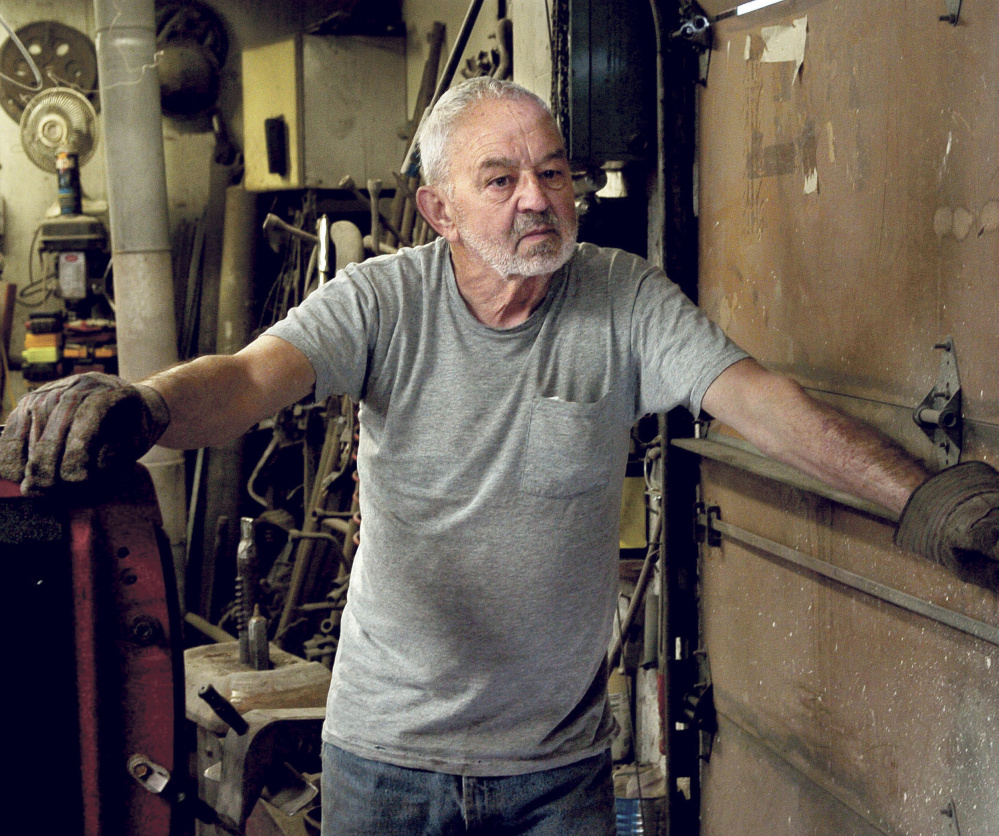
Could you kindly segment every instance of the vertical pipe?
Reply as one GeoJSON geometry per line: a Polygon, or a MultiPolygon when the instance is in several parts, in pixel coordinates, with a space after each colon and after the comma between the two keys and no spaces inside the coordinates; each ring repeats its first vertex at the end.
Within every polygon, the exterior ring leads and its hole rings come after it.
{"type": "Polygon", "coordinates": [[[430,102],[420,116],[419,122],[410,140],[409,147],[402,163],[401,170],[404,176],[415,177],[419,175],[418,166],[414,165],[414,156],[423,124],[429,116],[437,102],[450,85],[473,30],[484,0],[471,0],[453,47],[430,102]]]}
{"type": "Polygon", "coordinates": [[[256,220],[257,196],[240,185],[226,188],[218,308],[216,351],[221,354],[235,354],[249,343],[253,329],[252,314],[252,298],[253,268],[259,236],[256,220]]]}
{"type": "MultiPolygon", "coordinates": [[[[693,685],[696,673],[693,651],[698,648],[699,634],[697,595],[697,550],[690,522],[699,475],[695,459],[670,446],[670,438],[692,436],[692,418],[682,409],[659,417],[663,456],[662,491],[663,530],[660,543],[661,579],[660,615],[661,669],[664,692],[664,722],[667,807],[663,836],[697,832],[700,803],[698,732],[683,714],[683,694],[693,685]],[[688,795],[678,792],[679,781],[688,779],[688,795]]],[[[656,32],[657,52],[657,167],[650,200],[649,254],[696,304],[697,300],[698,264],[696,219],[693,214],[693,186],[696,58],[685,44],[668,37],[680,24],[680,3],[669,0],[650,0],[656,32]]]]}
{"type": "MultiPolygon", "coordinates": [[[[177,362],[177,342],[174,310],[159,85],[155,62],[155,21],[153,0],[95,0],[96,45],[107,178],[120,374],[128,380],[138,380],[177,362]]],[[[156,447],[142,459],[153,479],[166,531],[173,549],[178,581],[182,586],[185,522],[183,457],[179,452],[156,447]]]]}
{"type": "MultiPolygon", "coordinates": [[[[251,314],[252,302],[253,268],[258,237],[256,218],[257,196],[241,186],[231,186],[225,189],[225,196],[216,309],[212,316],[202,318],[203,331],[212,322],[217,326],[213,343],[218,354],[234,354],[249,343],[253,327],[251,314]]],[[[238,438],[208,450],[205,471],[205,490],[201,562],[191,567],[201,575],[196,581],[209,593],[202,614],[210,620],[229,593],[233,567],[232,558],[240,536],[235,524],[224,530],[221,542],[216,543],[220,518],[240,519],[240,499],[243,481],[244,439],[238,438]]]]}

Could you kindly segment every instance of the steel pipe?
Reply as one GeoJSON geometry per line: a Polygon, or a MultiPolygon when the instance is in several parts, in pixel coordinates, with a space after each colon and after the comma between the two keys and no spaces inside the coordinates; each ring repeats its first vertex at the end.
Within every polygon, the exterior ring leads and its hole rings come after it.
{"type": "MultiPolygon", "coordinates": [[[[120,375],[129,380],[138,380],[178,362],[159,84],[155,63],[155,20],[153,0],[95,0],[95,41],[100,82],[101,115],[105,150],[120,375]]],[[[178,582],[183,597],[185,519],[184,462],[181,453],[156,447],[143,459],[154,482],[165,531],[171,543],[178,582]]]]}
{"type": "Polygon", "coordinates": [[[722,521],[710,515],[699,515],[699,524],[716,532],[724,537],[752,548],[773,561],[800,567],[844,586],[984,641],[999,646],[999,628],[880,583],[825,561],[722,521]]]}

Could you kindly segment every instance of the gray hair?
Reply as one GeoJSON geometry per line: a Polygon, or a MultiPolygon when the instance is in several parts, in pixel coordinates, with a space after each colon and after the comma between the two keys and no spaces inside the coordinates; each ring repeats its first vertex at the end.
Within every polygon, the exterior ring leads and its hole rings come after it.
{"type": "Polygon", "coordinates": [[[537,104],[551,117],[551,111],[547,103],[534,93],[513,82],[484,76],[469,79],[449,89],[443,94],[426,120],[420,132],[418,145],[424,180],[429,184],[443,184],[447,187],[449,168],[447,154],[448,145],[455,128],[466,110],[480,101],[493,100],[531,101],[537,104]]]}

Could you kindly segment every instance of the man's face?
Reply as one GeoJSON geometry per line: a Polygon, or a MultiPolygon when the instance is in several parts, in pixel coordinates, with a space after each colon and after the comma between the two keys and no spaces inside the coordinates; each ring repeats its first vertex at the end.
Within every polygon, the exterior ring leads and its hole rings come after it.
{"type": "Polygon", "coordinates": [[[451,155],[446,201],[451,205],[459,245],[504,278],[515,276],[538,276],[553,273],[569,259],[576,243],[577,221],[571,176],[562,139],[548,114],[532,101],[487,100],[471,107],[462,117],[450,139],[451,155]]]}

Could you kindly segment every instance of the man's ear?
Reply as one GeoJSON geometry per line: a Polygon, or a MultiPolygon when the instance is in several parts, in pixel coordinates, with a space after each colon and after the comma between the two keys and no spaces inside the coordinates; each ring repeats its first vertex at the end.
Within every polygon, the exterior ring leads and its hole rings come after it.
{"type": "Polygon", "coordinates": [[[422,216],[439,235],[454,243],[456,239],[457,233],[450,207],[446,198],[437,187],[424,185],[417,190],[416,197],[416,204],[422,216]]]}

